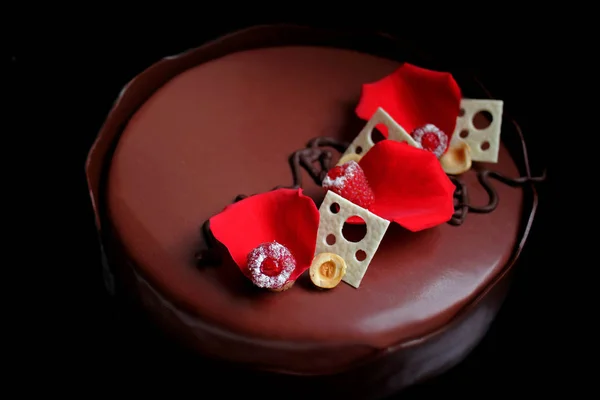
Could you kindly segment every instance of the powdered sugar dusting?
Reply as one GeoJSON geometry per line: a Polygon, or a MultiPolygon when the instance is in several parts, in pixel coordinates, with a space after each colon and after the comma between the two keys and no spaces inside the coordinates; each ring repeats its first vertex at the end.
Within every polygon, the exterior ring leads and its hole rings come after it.
{"type": "Polygon", "coordinates": [[[448,143],[448,139],[447,135],[433,124],[427,124],[422,127],[418,128],[413,131],[411,135],[419,145],[423,148],[422,142],[426,134],[433,134],[437,137],[439,141],[439,145],[434,149],[428,149],[439,158],[443,154],[447,147],[448,143]]]}
{"type": "Polygon", "coordinates": [[[269,243],[264,243],[255,248],[248,256],[248,268],[251,274],[251,278],[255,285],[262,288],[279,289],[287,282],[296,265],[295,259],[289,250],[280,243],[274,241],[269,243]],[[262,270],[262,265],[267,258],[272,259],[282,267],[281,271],[278,275],[272,276],[266,275],[262,270]]]}
{"type": "Polygon", "coordinates": [[[359,168],[358,162],[352,160],[343,164],[344,171],[343,175],[341,175],[333,179],[328,175],[324,178],[322,185],[323,187],[328,189],[330,188],[343,189],[345,185],[348,180],[352,180],[356,174],[359,168]]]}

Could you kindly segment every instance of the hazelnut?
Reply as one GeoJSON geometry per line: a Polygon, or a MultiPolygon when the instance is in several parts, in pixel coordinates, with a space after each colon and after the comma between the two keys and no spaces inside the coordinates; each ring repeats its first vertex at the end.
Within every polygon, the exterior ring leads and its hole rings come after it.
{"type": "Polygon", "coordinates": [[[442,168],[447,174],[456,175],[462,174],[470,169],[472,164],[470,148],[466,142],[460,141],[459,142],[452,144],[445,154],[441,155],[440,161],[442,168]]]}
{"type": "Polygon", "coordinates": [[[338,285],[345,274],[347,269],[347,266],[343,258],[336,254],[332,253],[320,253],[315,256],[310,268],[309,273],[311,281],[318,287],[326,289],[333,288],[338,285]]]}

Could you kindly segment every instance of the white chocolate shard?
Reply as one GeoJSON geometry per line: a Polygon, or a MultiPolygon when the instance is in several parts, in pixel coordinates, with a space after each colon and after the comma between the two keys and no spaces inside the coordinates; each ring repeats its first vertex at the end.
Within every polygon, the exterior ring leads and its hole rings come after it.
{"type": "Polygon", "coordinates": [[[405,142],[414,147],[420,148],[420,146],[398,123],[394,121],[386,111],[379,107],[362,130],[349,146],[340,159],[338,165],[343,164],[342,160],[348,160],[351,155],[355,161],[358,161],[355,156],[359,159],[367,153],[375,144],[372,139],[372,133],[376,126],[383,123],[388,129],[388,139],[401,142],[405,142]]]}
{"type": "Polygon", "coordinates": [[[377,249],[389,225],[389,221],[378,216],[363,208],[356,205],[333,192],[328,191],[320,208],[320,218],[315,255],[322,253],[335,253],[345,260],[347,267],[346,272],[342,280],[353,287],[358,288],[377,249]],[[365,221],[367,230],[365,237],[356,243],[348,241],[343,235],[342,231],[345,221],[352,216],[359,216],[365,221]],[[332,235],[335,243],[328,244],[328,238],[332,235]]]}
{"type": "Polygon", "coordinates": [[[471,159],[474,161],[494,163],[498,162],[498,154],[500,146],[500,139],[503,108],[503,100],[480,99],[463,99],[461,102],[461,111],[462,115],[458,117],[456,127],[449,147],[455,146],[461,142],[469,144],[471,159]],[[489,112],[492,117],[491,123],[484,129],[477,129],[473,121],[475,116],[480,112],[485,112],[489,112]]]}

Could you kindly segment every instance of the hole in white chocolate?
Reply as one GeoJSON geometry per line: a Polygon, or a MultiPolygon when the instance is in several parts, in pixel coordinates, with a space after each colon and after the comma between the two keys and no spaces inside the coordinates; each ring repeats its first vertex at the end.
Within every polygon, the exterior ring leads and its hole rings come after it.
{"type": "Polygon", "coordinates": [[[358,156],[359,155],[363,152],[363,148],[361,146],[357,146],[355,150],[355,152],[358,156]]]}
{"type": "Polygon", "coordinates": [[[465,129],[465,130],[460,131],[459,136],[459,137],[463,138],[463,139],[468,137],[469,133],[469,131],[465,129]]]}
{"type": "Polygon", "coordinates": [[[331,234],[328,234],[326,238],[326,243],[331,246],[332,244],[333,246],[336,242],[336,238],[335,235],[331,234]]]}
{"type": "Polygon", "coordinates": [[[367,226],[365,222],[361,217],[357,216],[353,216],[346,220],[342,229],[342,234],[345,239],[350,242],[359,242],[366,236],[367,232],[367,226]],[[348,220],[352,220],[351,224],[348,220]]]}
{"type": "Polygon", "coordinates": [[[371,139],[374,144],[386,139],[384,135],[376,128],[386,126],[381,124],[371,130],[371,139]]]}
{"type": "Polygon", "coordinates": [[[361,262],[365,260],[367,256],[366,252],[362,250],[358,250],[355,254],[356,259],[361,262]]]}
{"type": "Polygon", "coordinates": [[[465,113],[465,110],[462,108],[460,108],[459,113],[459,117],[463,117],[465,113]]]}
{"type": "Polygon", "coordinates": [[[488,111],[483,110],[478,112],[474,115],[474,116],[472,121],[473,125],[476,129],[481,130],[485,129],[489,127],[493,121],[493,115],[488,111]]]}
{"type": "Polygon", "coordinates": [[[331,204],[329,209],[331,213],[336,214],[340,211],[340,207],[339,204],[334,202],[334,203],[331,204]]]}
{"type": "Polygon", "coordinates": [[[490,147],[490,143],[488,141],[484,141],[481,145],[481,150],[483,150],[484,151],[489,149],[490,147]]]}

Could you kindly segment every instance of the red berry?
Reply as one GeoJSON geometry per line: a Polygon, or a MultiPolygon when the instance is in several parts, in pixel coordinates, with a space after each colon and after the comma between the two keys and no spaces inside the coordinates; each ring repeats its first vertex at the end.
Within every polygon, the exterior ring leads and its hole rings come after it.
{"type": "Polygon", "coordinates": [[[276,261],[271,258],[266,258],[263,262],[260,268],[263,274],[264,274],[271,277],[279,275],[283,269],[281,264],[276,262],[276,261]]]}
{"type": "Polygon", "coordinates": [[[439,158],[446,150],[448,146],[448,136],[442,131],[432,124],[428,124],[416,129],[410,134],[416,142],[420,144],[423,149],[432,152],[439,158]]]}
{"type": "Polygon", "coordinates": [[[296,265],[295,259],[291,253],[286,247],[275,241],[261,244],[248,254],[247,263],[251,279],[255,285],[262,288],[277,289],[281,288],[288,280],[296,265]]]}
{"type": "Polygon", "coordinates": [[[430,132],[424,134],[422,139],[421,141],[423,148],[433,152],[434,150],[440,146],[440,141],[439,137],[435,134],[430,132]]]}
{"type": "Polygon", "coordinates": [[[364,172],[358,163],[354,161],[349,161],[341,165],[334,167],[329,171],[322,184],[324,188],[330,190],[357,205],[363,208],[367,209],[373,205],[375,198],[364,172]]]}

